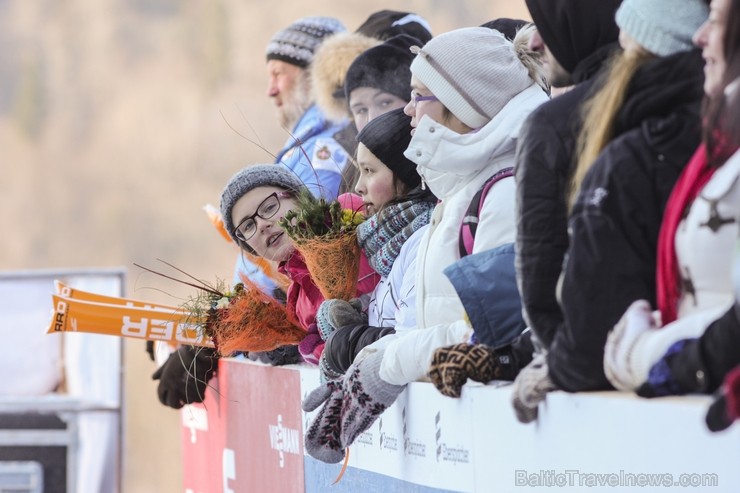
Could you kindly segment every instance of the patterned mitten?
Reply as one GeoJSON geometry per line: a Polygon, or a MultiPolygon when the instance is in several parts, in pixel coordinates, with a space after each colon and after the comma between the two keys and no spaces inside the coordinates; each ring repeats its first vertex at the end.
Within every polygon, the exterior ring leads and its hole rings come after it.
{"type": "Polygon", "coordinates": [[[354,299],[349,302],[339,299],[332,299],[322,302],[316,314],[316,321],[319,333],[325,342],[333,332],[338,329],[346,326],[363,324],[367,322],[367,315],[362,312],[362,307],[358,299],[354,299]]]}
{"type": "Polygon", "coordinates": [[[344,393],[344,399],[341,416],[341,441],[343,449],[349,447],[360,434],[367,430],[386,409],[393,404],[398,396],[404,389],[406,385],[394,385],[386,382],[380,378],[379,371],[384,351],[378,350],[351,365],[346,374],[343,385],[344,393]]]}
{"type": "Polygon", "coordinates": [[[460,397],[462,387],[469,378],[477,382],[486,383],[497,378],[497,373],[496,355],[490,347],[482,344],[473,345],[465,343],[461,343],[450,346],[439,348],[434,353],[428,375],[435,387],[444,395],[450,397],[460,397]]]}
{"type": "Polygon", "coordinates": [[[538,414],[538,406],[540,402],[544,401],[546,394],[558,389],[549,377],[546,358],[546,354],[540,353],[535,356],[531,363],[522,370],[514,381],[512,396],[512,403],[516,414],[519,421],[526,424],[535,420],[538,414]]]}
{"type": "Polygon", "coordinates": [[[340,441],[340,421],[343,398],[342,380],[332,380],[320,386],[309,394],[302,403],[303,411],[311,412],[323,404],[323,406],[315,416],[305,435],[305,450],[314,458],[326,463],[338,463],[344,459],[345,453],[340,441]]]}

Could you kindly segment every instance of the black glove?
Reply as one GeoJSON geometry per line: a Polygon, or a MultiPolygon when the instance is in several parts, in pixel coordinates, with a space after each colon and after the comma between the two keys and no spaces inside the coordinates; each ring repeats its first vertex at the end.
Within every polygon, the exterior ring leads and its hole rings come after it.
{"type": "Polygon", "coordinates": [[[709,430],[713,432],[722,431],[730,427],[733,423],[733,419],[729,417],[727,406],[727,400],[723,389],[719,389],[714,395],[714,400],[708,409],[705,419],[706,424],[709,430]]]}
{"type": "Polygon", "coordinates": [[[331,380],[340,375],[345,373],[361,350],[384,336],[395,333],[395,329],[386,327],[375,327],[366,325],[342,326],[332,333],[326,342],[322,355],[320,366],[324,376],[331,380]]]}
{"type": "Polygon", "coordinates": [[[249,352],[247,356],[251,361],[257,361],[274,366],[280,366],[299,363],[303,362],[303,358],[298,350],[298,346],[294,345],[285,345],[270,351],[260,352],[249,352]]]}
{"type": "Polygon", "coordinates": [[[148,354],[151,361],[155,361],[154,348],[154,341],[152,341],[148,340],[147,342],[146,340],[146,351],[148,354]]]}
{"type": "Polygon", "coordinates": [[[165,363],[152,375],[152,379],[159,380],[157,392],[160,402],[164,405],[177,409],[187,404],[204,401],[207,383],[216,371],[218,358],[214,349],[201,347],[181,346],[178,350],[171,354],[165,363]]]}

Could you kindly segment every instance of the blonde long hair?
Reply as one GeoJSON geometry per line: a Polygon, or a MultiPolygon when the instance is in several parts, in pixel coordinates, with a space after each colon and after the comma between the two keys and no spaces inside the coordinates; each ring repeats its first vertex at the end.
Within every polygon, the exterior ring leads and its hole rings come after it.
{"type": "Polygon", "coordinates": [[[528,24],[520,29],[516,34],[512,42],[514,46],[515,52],[522,65],[526,68],[531,79],[541,87],[545,92],[549,92],[549,86],[543,69],[541,64],[539,55],[528,48],[529,40],[536,31],[534,24],[528,24]]]}
{"type": "Polygon", "coordinates": [[[614,137],[614,124],[618,113],[624,102],[630,82],[638,69],[645,63],[656,56],[642,49],[619,52],[610,59],[602,87],[583,104],[581,112],[583,123],[576,144],[577,158],[568,193],[569,209],[573,207],[582,183],[589,170],[600,153],[614,137]]]}

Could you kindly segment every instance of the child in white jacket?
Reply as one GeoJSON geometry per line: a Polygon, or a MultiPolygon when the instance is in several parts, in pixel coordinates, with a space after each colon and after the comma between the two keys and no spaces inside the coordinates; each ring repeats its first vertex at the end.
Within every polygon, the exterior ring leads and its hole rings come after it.
{"type": "Polygon", "coordinates": [[[370,294],[366,315],[359,310],[360,306],[341,300],[326,300],[317,312],[317,321],[321,334],[327,341],[320,363],[325,378],[340,378],[362,348],[399,328],[415,325],[415,266],[423,231],[428,224],[437,200],[430,191],[420,189],[421,179],[414,164],[403,155],[410,142],[410,117],[404,114],[403,109],[397,109],[373,119],[358,135],[357,165],[359,177],[355,190],[362,198],[368,219],[358,227],[358,242],[373,269],[381,276],[381,280],[370,294]]]}

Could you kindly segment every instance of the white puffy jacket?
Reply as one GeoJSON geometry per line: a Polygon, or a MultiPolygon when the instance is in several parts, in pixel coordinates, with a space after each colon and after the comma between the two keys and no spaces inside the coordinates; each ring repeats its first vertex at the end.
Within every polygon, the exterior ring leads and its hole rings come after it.
{"type": "MultiPolygon", "coordinates": [[[[487,124],[477,131],[461,135],[425,116],[421,120],[404,155],[417,164],[417,170],[428,187],[441,201],[434,210],[431,221],[419,245],[416,269],[416,328],[409,331],[400,331],[377,342],[386,348],[380,370],[380,377],[392,384],[400,385],[425,377],[434,351],[440,347],[469,340],[473,330],[464,319],[464,309],[453,287],[443,273],[443,269],[459,259],[458,240],[461,223],[472,198],[488,178],[503,168],[514,166],[516,143],[521,124],[531,112],[548,98],[538,86],[533,85],[516,96],[487,124]]],[[[490,190],[481,211],[473,251],[475,253],[514,242],[516,229],[515,206],[515,182],[513,178],[499,180],[490,190]]]]}

